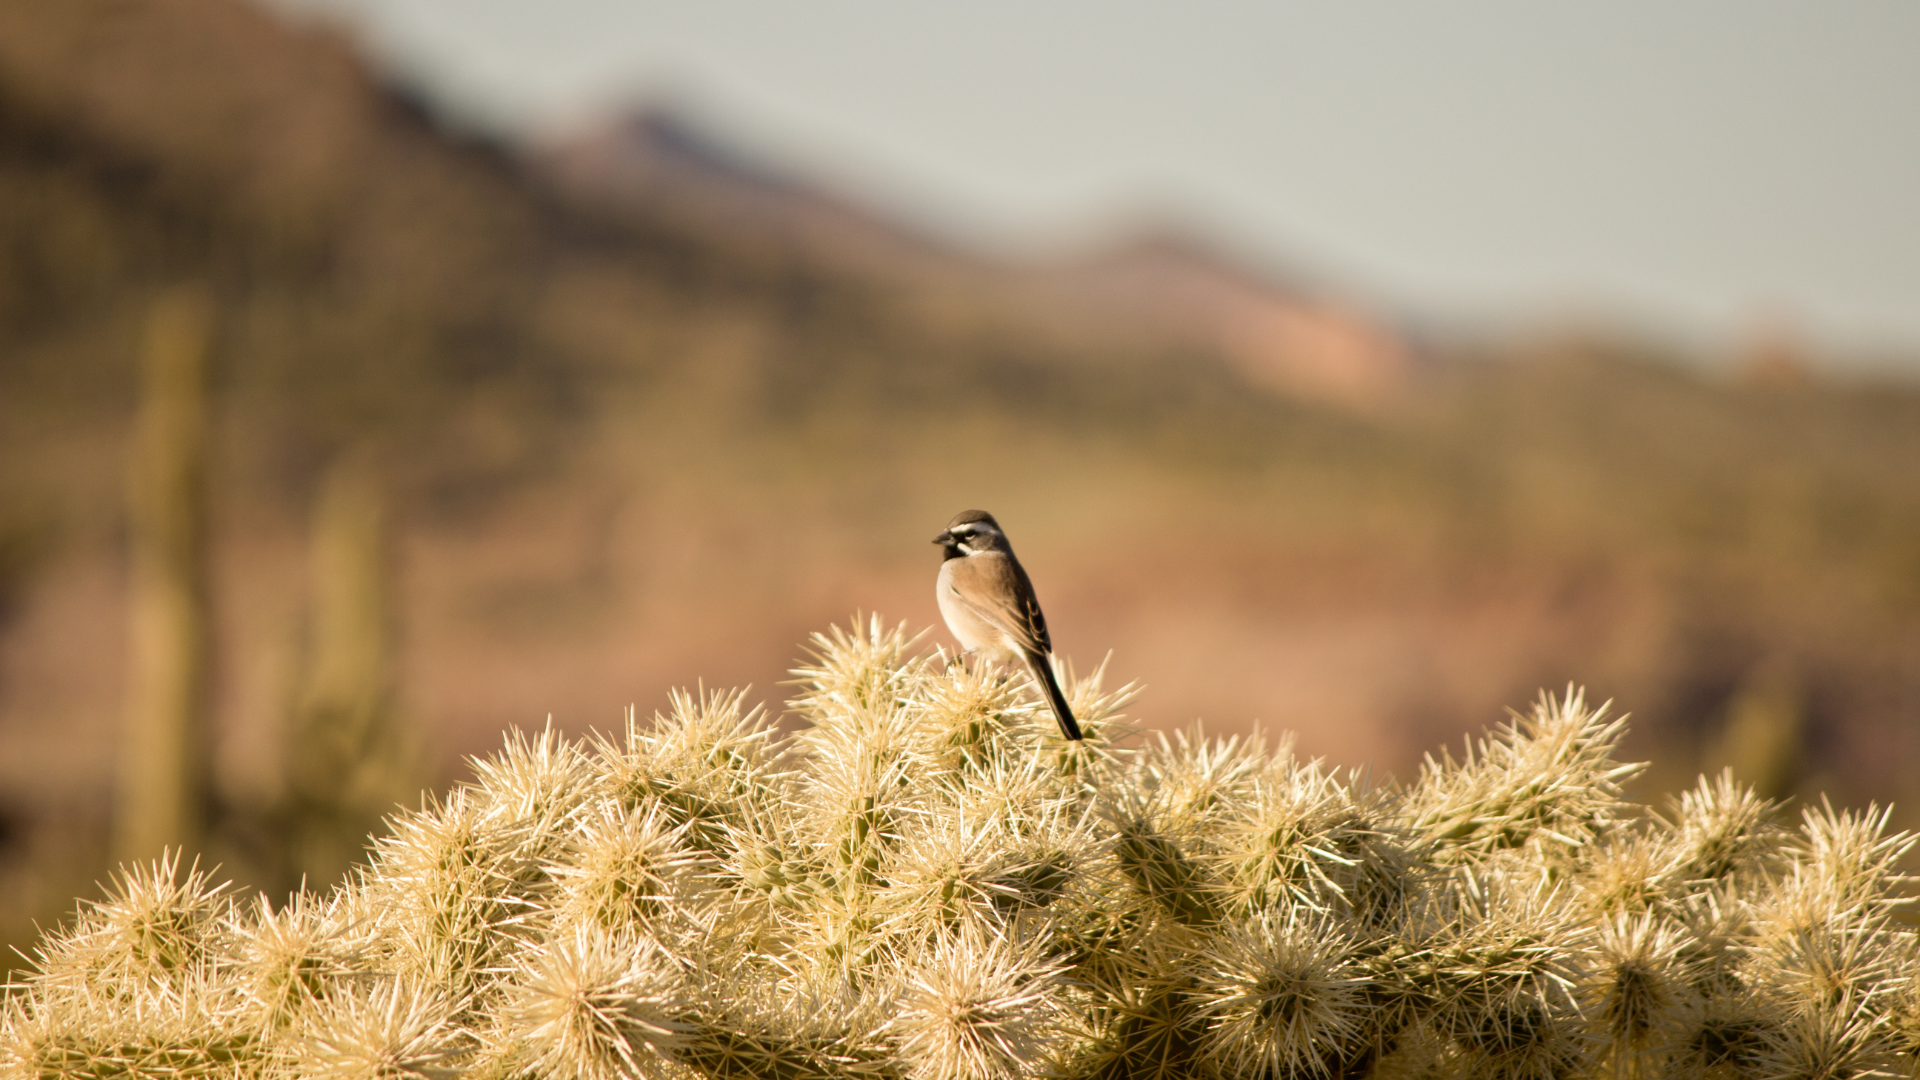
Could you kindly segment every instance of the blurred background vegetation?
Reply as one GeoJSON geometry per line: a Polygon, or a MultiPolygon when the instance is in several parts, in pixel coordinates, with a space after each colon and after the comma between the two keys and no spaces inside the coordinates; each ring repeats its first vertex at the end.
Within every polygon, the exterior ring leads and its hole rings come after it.
{"type": "Polygon", "coordinates": [[[16,0],[0,9],[0,938],[22,944],[107,872],[109,852],[151,848],[162,832],[269,890],[338,875],[384,808],[453,778],[507,726],[609,727],[679,684],[744,685],[774,704],[804,635],[861,609],[933,627],[931,534],[961,507],[990,507],[1018,540],[1066,658],[1147,684],[1136,717],[1145,727],[1294,728],[1306,752],[1407,776],[1421,751],[1572,679],[1635,715],[1627,757],[1654,761],[1635,796],[1648,798],[1725,764],[1770,795],[1903,802],[1920,796],[1920,404],[1914,384],[1817,376],[1787,336],[1764,337],[1736,356],[1696,356],[1606,330],[1488,339],[1418,330],[1308,284],[1267,280],[1170,231],[1076,260],[1021,264],[954,251],[717,150],[669,114],[648,114],[533,152],[451,131],[330,30],[289,25],[239,0],[16,0]],[[198,451],[155,443],[159,353],[201,364],[198,451]],[[173,825],[129,809],[140,785],[172,788],[173,825]],[[185,598],[171,620],[138,615],[165,589],[185,598]],[[133,657],[173,655],[173,687],[133,657]]]}

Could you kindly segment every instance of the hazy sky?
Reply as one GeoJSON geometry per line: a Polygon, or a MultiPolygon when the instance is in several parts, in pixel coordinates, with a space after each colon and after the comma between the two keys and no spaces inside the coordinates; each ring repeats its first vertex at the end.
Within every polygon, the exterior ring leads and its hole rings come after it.
{"type": "Polygon", "coordinates": [[[1816,341],[1920,351],[1920,3],[1620,0],[1578,5],[1547,0],[1429,3],[1140,3],[1129,0],[698,0],[279,0],[352,12],[382,53],[445,101],[489,124],[531,133],[666,91],[695,101],[739,142],[941,228],[1002,243],[1063,239],[1152,208],[1174,208],[1239,247],[1414,312],[1508,319],[1624,314],[1649,327],[1696,336],[1736,335],[1767,311],[1793,319],[1816,341]]]}

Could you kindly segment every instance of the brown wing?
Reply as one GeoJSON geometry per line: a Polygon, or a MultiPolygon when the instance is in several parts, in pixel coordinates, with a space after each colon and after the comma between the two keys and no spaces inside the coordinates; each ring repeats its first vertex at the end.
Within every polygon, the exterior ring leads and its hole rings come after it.
{"type": "Polygon", "coordinates": [[[1024,571],[1014,559],[996,552],[962,558],[952,563],[951,584],[953,595],[984,621],[1009,633],[1023,650],[1044,655],[1051,652],[1049,635],[1030,582],[1024,571]]]}
{"type": "Polygon", "coordinates": [[[1050,636],[1037,597],[1028,576],[1016,559],[1008,558],[1012,570],[1019,583],[1019,592],[1025,612],[1026,623],[1032,640],[1037,644],[1037,651],[1044,655],[1052,654],[1050,636]]]}

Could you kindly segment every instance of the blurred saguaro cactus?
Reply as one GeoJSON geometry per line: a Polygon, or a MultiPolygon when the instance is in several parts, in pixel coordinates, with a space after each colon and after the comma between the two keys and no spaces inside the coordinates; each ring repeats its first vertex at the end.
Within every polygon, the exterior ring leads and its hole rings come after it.
{"type": "Polygon", "coordinates": [[[416,747],[399,711],[394,600],[394,557],[385,484],[378,449],[362,444],[342,452],[325,472],[312,512],[310,540],[310,616],[283,744],[285,801],[281,815],[291,870],[315,882],[334,881],[366,850],[369,834],[387,813],[418,796],[416,747]]]}
{"type": "Polygon", "coordinates": [[[1805,770],[1806,693],[1790,664],[1780,661],[1758,665],[1745,677],[1728,703],[1726,721],[1711,755],[1713,762],[1731,768],[1736,777],[1770,799],[1790,796],[1805,770]]]}
{"type": "Polygon", "coordinates": [[[1774,820],[1775,807],[1722,775],[1655,814],[1625,802],[1620,787],[1639,767],[1613,759],[1625,725],[1573,692],[1539,702],[1456,757],[1432,758],[1412,784],[1376,786],[1257,740],[1166,739],[1134,751],[1114,745],[1121,694],[1069,679],[1088,740],[1067,744],[1023,681],[943,663],[878,624],[819,636],[794,707],[810,725],[786,737],[736,694],[675,695],[668,714],[586,742],[515,733],[467,786],[393,821],[364,874],[280,908],[238,902],[177,859],[135,868],[40,948],[35,971],[0,1008],[0,1068],[35,1077],[472,1077],[478,1080],[1481,1080],[1830,1080],[1914,1075],[1920,1043],[1916,932],[1896,917],[1912,836],[1888,832],[1886,813],[1810,809],[1796,831],[1774,820]]]}
{"type": "Polygon", "coordinates": [[[127,463],[130,576],[130,648],[126,701],[115,803],[114,849],[124,858],[152,858],[165,847],[197,849],[207,823],[211,775],[208,721],[211,654],[208,547],[209,368],[215,312],[210,294],[200,286],[179,286],[153,301],[142,344],[140,405],[127,463]]]}

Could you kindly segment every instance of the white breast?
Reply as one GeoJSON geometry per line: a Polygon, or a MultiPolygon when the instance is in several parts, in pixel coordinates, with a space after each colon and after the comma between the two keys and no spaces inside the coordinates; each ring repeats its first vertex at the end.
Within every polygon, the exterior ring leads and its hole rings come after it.
{"type": "Polygon", "coordinates": [[[1013,648],[1005,630],[978,616],[973,609],[958,599],[953,588],[952,569],[962,560],[954,559],[943,563],[937,579],[936,596],[942,615],[948,627],[965,651],[992,657],[1003,656],[1018,659],[1017,650],[1013,648]]]}

